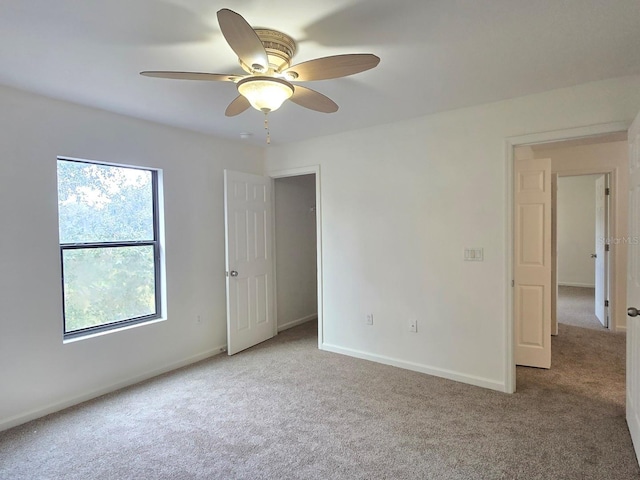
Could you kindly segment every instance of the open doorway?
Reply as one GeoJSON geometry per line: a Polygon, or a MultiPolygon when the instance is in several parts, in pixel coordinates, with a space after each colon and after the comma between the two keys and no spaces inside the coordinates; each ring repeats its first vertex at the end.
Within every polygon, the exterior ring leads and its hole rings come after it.
{"type": "MultiPolygon", "coordinates": [[[[578,242],[565,246],[565,253],[581,257],[586,266],[590,264],[599,277],[591,277],[594,287],[598,286],[599,316],[601,323],[614,332],[626,331],[626,282],[628,203],[627,199],[628,149],[625,132],[517,147],[519,154],[534,159],[551,159],[551,172],[557,179],[557,183],[589,183],[592,178],[600,187],[600,193],[596,195],[594,186],[588,193],[596,198],[588,201],[590,205],[574,208],[562,222],[569,222],[569,229],[578,227],[570,222],[579,215],[595,221],[596,214],[594,209],[600,208],[601,222],[598,233],[582,233],[585,237],[580,240],[581,250],[577,248],[578,242]],[[605,191],[608,187],[610,195],[605,199],[605,191]],[[607,228],[603,224],[605,215],[607,228]],[[591,254],[597,255],[592,259],[591,254]]],[[[589,286],[589,280],[580,281],[574,276],[569,278],[558,279],[553,283],[554,293],[556,283],[583,283],[589,286]]],[[[552,265],[553,272],[561,275],[563,258],[561,252],[557,260],[553,258],[552,265]]],[[[551,330],[554,334],[556,318],[554,314],[551,330]]],[[[561,215],[560,208],[554,208],[554,214],[561,215]]],[[[551,312],[557,311],[554,303],[551,312]]],[[[556,198],[563,194],[558,190],[556,198]]],[[[557,240],[552,247],[559,246],[557,240]]],[[[575,191],[569,195],[579,195],[575,191]]],[[[592,187],[583,185],[588,190],[592,187]]]]}
{"type": "MultiPolygon", "coordinates": [[[[625,406],[625,366],[626,292],[628,168],[626,132],[556,141],[534,139],[531,143],[514,147],[513,208],[514,216],[512,257],[514,277],[513,299],[514,357],[513,392],[516,388],[516,381],[522,385],[542,385],[551,389],[582,388],[585,395],[612,404],[621,412],[625,406]],[[609,280],[603,287],[602,300],[608,300],[608,331],[596,317],[596,284],[607,276],[609,280]],[[523,276],[518,277],[518,268],[530,268],[538,258],[543,279],[532,286],[523,276]],[[529,364],[526,357],[517,353],[528,348],[546,352],[549,363],[543,365],[529,364]],[[598,205],[597,185],[610,188],[610,202],[598,205]],[[596,210],[609,216],[598,228],[596,224],[596,210]],[[581,185],[584,195],[573,188],[572,183],[581,185]],[[610,260],[603,265],[596,265],[596,260],[610,260]],[[550,220],[557,220],[558,229],[554,229],[550,220]],[[556,304],[550,301],[557,290],[556,304]],[[606,243],[611,248],[604,253],[606,243]]],[[[603,311],[602,322],[607,323],[607,312],[603,311]]]]}
{"type": "Polygon", "coordinates": [[[276,326],[278,332],[302,325],[312,326],[317,322],[317,346],[322,350],[324,341],[322,263],[322,212],[320,167],[316,165],[283,170],[271,171],[266,174],[273,182],[274,237],[275,245],[274,251],[276,326]],[[305,258],[297,263],[296,258],[305,258]],[[296,297],[301,294],[304,300],[296,297]]]}
{"type": "MultiPolygon", "coordinates": [[[[552,181],[562,177],[589,175],[609,175],[611,192],[610,213],[610,234],[601,235],[608,238],[610,244],[608,273],[610,278],[608,295],[610,318],[610,329],[615,332],[624,332],[626,328],[625,302],[626,298],[627,220],[628,150],[625,132],[592,136],[581,136],[568,140],[555,140],[552,135],[528,136],[527,141],[513,141],[513,205],[512,210],[514,214],[512,262],[514,275],[513,302],[513,377],[512,387],[515,392],[515,365],[544,368],[553,368],[551,358],[552,340],[551,312],[555,312],[556,304],[551,308],[551,299],[556,288],[557,280],[551,281],[551,273],[556,271],[556,259],[551,259],[552,246],[556,246],[556,241],[551,239],[552,197],[552,181]],[[541,275],[537,284],[519,276],[519,269],[537,267],[541,275]],[[543,353],[541,364],[528,363],[527,356],[530,351],[543,353]]],[[[590,250],[596,238],[589,234],[590,250]]]]}
{"type": "Polygon", "coordinates": [[[225,228],[227,295],[227,345],[229,356],[271,338],[280,331],[308,323],[313,326],[308,336],[316,336],[318,347],[323,348],[321,223],[319,166],[313,166],[269,173],[265,176],[225,170],[225,228]],[[309,323],[317,319],[317,325],[309,323]]]}
{"type": "Polygon", "coordinates": [[[556,322],[581,327],[601,330],[609,328],[610,323],[609,302],[609,230],[609,174],[592,174],[590,175],[574,175],[558,177],[554,204],[556,213],[556,232],[554,236],[556,244],[557,260],[555,264],[557,284],[557,301],[555,310],[556,322]]]}
{"type": "Polygon", "coordinates": [[[276,313],[278,332],[318,319],[317,231],[316,178],[315,174],[303,174],[305,175],[287,176],[274,179],[274,221],[276,296],[276,313]]]}

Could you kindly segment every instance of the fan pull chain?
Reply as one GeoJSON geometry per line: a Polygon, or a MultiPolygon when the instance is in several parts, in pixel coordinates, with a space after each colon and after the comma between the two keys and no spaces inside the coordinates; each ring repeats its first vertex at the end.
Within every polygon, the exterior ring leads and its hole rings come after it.
{"type": "Polygon", "coordinates": [[[270,132],[268,121],[268,112],[265,112],[264,129],[265,127],[266,133],[266,143],[269,144],[271,143],[270,132]]]}

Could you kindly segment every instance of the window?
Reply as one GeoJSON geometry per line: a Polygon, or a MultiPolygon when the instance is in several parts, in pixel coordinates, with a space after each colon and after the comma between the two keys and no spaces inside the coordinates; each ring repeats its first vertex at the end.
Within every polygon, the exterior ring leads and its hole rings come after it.
{"type": "Polygon", "coordinates": [[[62,266],[64,338],[70,338],[155,319],[160,317],[160,278],[158,228],[158,176],[155,170],[102,164],[59,158],[57,166],[60,249],[62,266]]]}

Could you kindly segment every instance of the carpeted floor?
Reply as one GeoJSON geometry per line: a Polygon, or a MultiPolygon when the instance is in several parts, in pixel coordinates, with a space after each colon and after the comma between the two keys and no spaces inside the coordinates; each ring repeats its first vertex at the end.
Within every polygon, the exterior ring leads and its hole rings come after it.
{"type": "Polygon", "coordinates": [[[600,322],[595,315],[595,289],[584,287],[558,286],[557,316],[558,322],[575,326],[603,331],[607,330],[600,322]]]}
{"type": "Polygon", "coordinates": [[[553,369],[517,368],[518,393],[509,395],[400,369],[317,350],[315,322],[283,332],[278,337],[233,357],[219,356],[1,433],[0,438],[0,478],[13,480],[62,479],[520,479],[638,479],[640,474],[624,418],[624,336],[562,324],[559,336],[553,339],[553,369]]]}

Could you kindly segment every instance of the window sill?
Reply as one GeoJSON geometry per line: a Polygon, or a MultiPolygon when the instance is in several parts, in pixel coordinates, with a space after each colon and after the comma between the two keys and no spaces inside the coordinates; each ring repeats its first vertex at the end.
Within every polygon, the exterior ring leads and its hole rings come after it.
{"type": "Polygon", "coordinates": [[[163,317],[147,321],[119,327],[111,329],[98,332],[90,333],[83,335],[67,339],[63,339],[63,344],[67,344],[94,338],[136,328],[146,326],[148,325],[166,321],[166,318],[163,317]]]}

